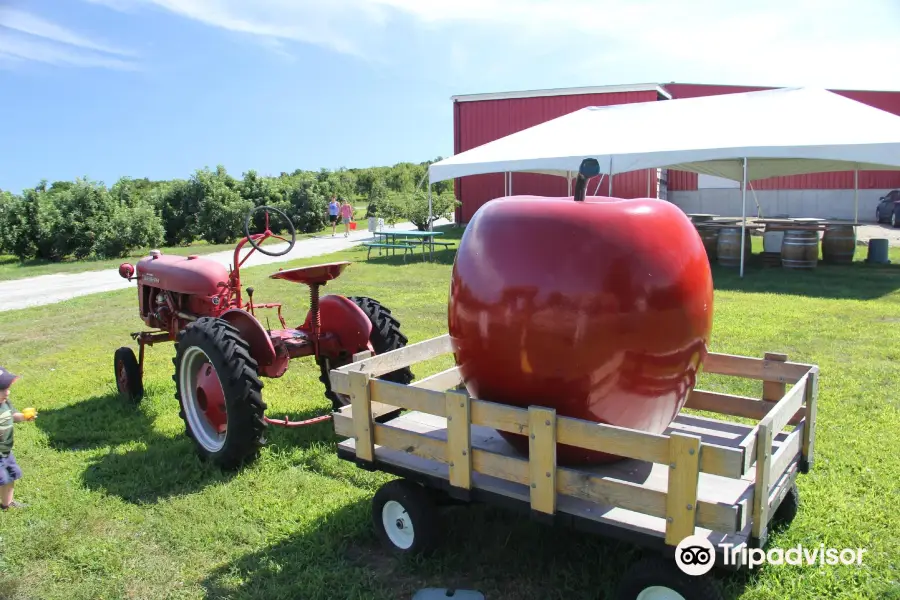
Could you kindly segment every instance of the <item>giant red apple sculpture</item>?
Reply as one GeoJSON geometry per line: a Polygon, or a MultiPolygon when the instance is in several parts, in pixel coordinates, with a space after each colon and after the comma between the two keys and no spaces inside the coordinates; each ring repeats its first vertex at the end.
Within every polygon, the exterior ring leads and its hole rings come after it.
{"type": "MultiPolygon", "coordinates": [[[[523,407],[535,405],[554,407],[559,415],[662,434],[684,404],[707,352],[713,314],[713,283],[704,245],[689,218],[676,205],[657,199],[584,198],[583,189],[575,198],[509,197],[488,202],[475,213],[463,235],[453,267],[449,303],[449,330],[458,366],[469,393],[478,398],[523,407]]],[[[559,444],[557,453],[560,464],[603,462],[619,458],[559,444]]],[[[515,434],[501,434],[524,455],[528,452],[528,438],[515,434]]]]}

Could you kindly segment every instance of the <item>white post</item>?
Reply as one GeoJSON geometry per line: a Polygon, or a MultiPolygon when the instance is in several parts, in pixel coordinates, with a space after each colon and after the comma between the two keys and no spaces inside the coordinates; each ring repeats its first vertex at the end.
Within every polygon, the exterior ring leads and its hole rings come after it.
{"type": "Polygon", "coordinates": [[[743,160],[742,194],[742,222],[741,243],[740,252],[741,256],[740,261],[740,277],[743,279],[745,262],[745,253],[746,223],[746,198],[747,176],[747,160],[746,156],[743,160]]]}
{"type": "Polygon", "coordinates": [[[604,174],[601,174],[598,180],[598,182],[595,188],[595,191],[593,195],[595,196],[598,194],[600,186],[601,186],[604,179],[604,174]]]}
{"type": "Polygon", "coordinates": [[[566,174],[567,184],[567,196],[571,196],[572,194],[571,181],[570,173],[568,170],[566,174]]]}
{"type": "Polygon", "coordinates": [[[513,194],[512,179],[512,172],[509,172],[509,178],[508,195],[512,195],[513,194]]]}
{"type": "Polygon", "coordinates": [[[612,198],[612,172],[613,174],[612,165],[612,159],[610,159],[609,167],[608,182],[608,196],[612,198]]]}
{"type": "Polygon", "coordinates": [[[508,194],[508,181],[507,172],[503,172],[504,192],[504,197],[509,195],[508,194]]]}
{"type": "Polygon", "coordinates": [[[433,231],[432,214],[432,198],[431,183],[429,178],[428,193],[428,231],[433,231]]]}
{"type": "Polygon", "coordinates": [[[652,171],[648,168],[647,175],[647,197],[649,198],[651,194],[651,175],[652,171]]]}
{"type": "Polygon", "coordinates": [[[858,225],[858,176],[859,170],[858,163],[854,172],[854,194],[855,214],[854,223],[858,225]]]}

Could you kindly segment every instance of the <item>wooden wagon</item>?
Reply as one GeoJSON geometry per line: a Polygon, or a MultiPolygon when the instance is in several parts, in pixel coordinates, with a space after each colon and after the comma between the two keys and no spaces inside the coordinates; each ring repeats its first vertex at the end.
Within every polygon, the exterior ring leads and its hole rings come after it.
{"type": "Polygon", "coordinates": [[[452,352],[450,336],[444,335],[381,355],[357,354],[351,364],[330,371],[333,390],[350,397],[350,403],[334,414],[334,429],[344,440],[338,444],[338,456],[367,469],[384,471],[400,477],[379,489],[373,500],[373,520],[380,538],[394,551],[415,553],[433,551],[439,524],[435,512],[435,498],[497,504],[529,511],[535,518],[625,540],[657,551],[623,577],[618,598],[634,600],[651,588],[673,592],[656,597],[711,600],[721,597],[708,577],[685,573],[681,542],[692,535],[709,541],[715,567],[728,570],[745,567],[750,550],[764,546],[773,518],[790,522],[798,507],[797,474],[807,472],[813,462],[818,366],[789,362],[784,354],[768,354],[763,358],[710,353],[702,371],[762,381],[759,399],[694,389],[684,408],[752,419],[754,425],[682,412],[662,435],[559,416],[550,408],[535,405],[525,409],[474,398],[465,392],[457,367],[406,385],[379,380],[380,375],[452,352]],[[617,463],[593,467],[562,467],[556,464],[556,443],[623,456],[617,463]],[[497,432],[521,433],[529,437],[529,458],[519,455],[497,432]]]}

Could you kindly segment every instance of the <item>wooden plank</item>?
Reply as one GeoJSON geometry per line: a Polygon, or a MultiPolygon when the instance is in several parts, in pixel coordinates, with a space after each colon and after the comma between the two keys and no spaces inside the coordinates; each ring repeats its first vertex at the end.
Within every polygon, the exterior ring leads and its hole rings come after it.
{"type": "Polygon", "coordinates": [[[448,333],[441,336],[406,346],[402,348],[374,356],[365,360],[342,366],[335,370],[342,373],[359,372],[365,372],[374,377],[433,358],[452,351],[451,339],[448,333]]]}
{"type": "MultiPolygon", "coordinates": [[[[626,510],[651,516],[661,521],[660,532],[665,530],[665,501],[669,471],[668,465],[626,459],[613,463],[589,467],[557,468],[557,511],[565,497],[577,498],[600,505],[596,510],[626,510]]],[[[425,456],[440,461],[444,461],[447,431],[445,419],[424,414],[409,413],[385,425],[376,425],[376,454],[388,444],[400,455],[411,457],[412,463],[404,459],[403,465],[414,464],[425,456]],[[400,428],[407,435],[401,438],[395,433],[387,439],[382,432],[400,428]]],[[[749,505],[753,489],[751,482],[703,474],[700,478],[697,507],[697,526],[710,528],[725,534],[742,530],[741,518],[748,521],[749,505]]],[[[479,476],[488,475],[524,486],[523,499],[529,503],[531,478],[529,463],[521,457],[511,445],[490,428],[473,426],[471,435],[473,467],[473,485],[479,476]]],[[[423,464],[426,473],[448,478],[447,464],[423,464]]],[[[640,515],[632,514],[628,519],[642,519],[640,515]]],[[[352,439],[341,444],[354,443],[352,439]]]]}
{"type": "Polygon", "coordinates": [[[456,387],[462,383],[461,374],[458,367],[453,367],[415,382],[415,387],[422,389],[438,391],[445,391],[456,387]]]}
{"type": "Polygon", "coordinates": [[[805,423],[801,423],[790,434],[785,441],[772,456],[770,468],[770,482],[776,482],[785,472],[790,464],[797,458],[801,451],[802,446],[803,432],[805,428],[805,423]]]}
{"type": "Polygon", "coordinates": [[[802,447],[802,457],[805,463],[805,468],[809,468],[813,462],[815,438],[815,431],[817,415],[817,406],[819,369],[816,367],[810,371],[807,381],[808,383],[806,393],[806,413],[805,417],[806,425],[804,432],[802,447]]]}
{"type": "Polygon", "coordinates": [[[740,446],[744,453],[743,457],[742,474],[746,474],[756,460],[757,454],[757,448],[759,432],[759,426],[757,425],[750,431],[740,445],[740,446]]]}
{"type": "Polygon", "coordinates": [[[352,363],[360,362],[374,356],[374,353],[368,350],[365,350],[360,352],[356,353],[352,356],[352,363]]]}
{"type": "Polygon", "coordinates": [[[447,462],[447,443],[444,441],[388,425],[380,424],[375,424],[375,443],[381,446],[397,450],[426,459],[443,462],[447,462]]]}
{"type": "Polygon", "coordinates": [[[756,449],[756,476],[754,486],[753,511],[753,520],[751,528],[751,535],[759,541],[761,546],[765,543],[767,536],[768,510],[771,464],[771,451],[773,439],[773,432],[771,419],[767,418],[758,425],[758,439],[756,449]]]}
{"type": "MultiPolygon", "coordinates": [[[[771,402],[776,402],[784,396],[786,392],[786,384],[782,382],[763,381],[762,399],[771,402]]],[[[766,352],[763,358],[768,361],[783,362],[787,362],[787,354],[766,352]]]]}
{"type": "Polygon", "coordinates": [[[801,381],[794,385],[776,404],[763,419],[761,422],[766,422],[770,427],[773,434],[781,431],[788,423],[794,414],[799,411],[806,394],[807,384],[807,380],[805,376],[801,381]]]}
{"type": "MultiPolygon", "coordinates": [[[[600,523],[652,536],[664,542],[666,519],[581,498],[559,494],[557,501],[557,512],[573,515],[600,523]]],[[[481,461],[491,466],[485,468],[478,466],[473,474],[473,487],[486,490],[528,504],[530,494],[528,464],[526,460],[473,450],[473,462],[477,464],[481,461]],[[501,478],[486,474],[494,472],[505,473],[507,477],[501,478]]],[[[448,470],[445,464],[424,459],[417,456],[379,446],[376,450],[376,456],[379,463],[390,464],[429,476],[446,479],[448,470]]],[[[707,537],[714,544],[728,544],[738,547],[745,545],[747,532],[742,529],[732,533],[707,529],[698,524],[697,534],[707,537]]],[[[703,512],[705,505],[701,501],[698,512],[698,523],[703,523],[712,520],[703,512]]],[[[353,442],[352,438],[339,443],[341,449],[353,453],[353,442]]]]}
{"type": "Polygon", "coordinates": [[[524,485],[529,485],[530,474],[528,461],[521,459],[479,449],[473,449],[473,478],[479,474],[483,474],[503,480],[524,485]]]}
{"type": "Polygon", "coordinates": [[[556,512],[557,419],[555,410],[536,406],[528,408],[529,422],[529,465],[531,493],[530,498],[532,510],[552,515],[556,512]]]}
{"type": "Polygon", "coordinates": [[[735,376],[767,381],[790,383],[796,383],[807,373],[812,366],[798,363],[774,361],[734,355],[715,353],[709,353],[703,364],[703,372],[708,373],[735,376]]]}
{"type": "Polygon", "coordinates": [[[693,535],[695,526],[698,486],[699,482],[700,438],[674,432],[669,438],[669,468],[668,489],[666,497],[666,543],[675,547],[683,538],[693,535]]]}
{"type": "MultiPolygon", "coordinates": [[[[560,494],[582,499],[597,504],[616,507],[664,519],[666,515],[666,492],[647,488],[639,484],[589,474],[583,471],[560,467],[557,472],[557,489],[560,494]]],[[[698,500],[696,504],[696,525],[723,533],[733,533],[737,532],[738,506],[698,500]]]]}
{"type": "Polygon", "coordinates": [[[659,463],[668,463],[668,449],[669,439],[667,435],[649,433],[622,427],[602,424],[584,420],[565,417],[558,417],[558,443],[635,459],[659,463]]]}
{"type": "MultiPolygon", "coordinates": [[[[354,431],[352,406],[348,404],[332,414],[335,434],[340,436],[355,437],[354,431]]],[[[386,414],[396,411],[397,407],[385,405],[378,403],[370,403],[372,420],[374,421],[386,414]]]]}
{"type": "Polygon", "coordinates": [[[449,462],[449,478],[451,486],[469,490],[472,482],[472,456],[470,410],[470,400],[468,395],[454,392],[445,392],[445,399],[447,422],[447,454],[449,462]]]}
{"type": "Polygon", "coordinates": [[[370,384],[371,392],[371,399],[376,402],[409,410],[422,412],[442,417],[446,417],[446,399],[443,391],[439,392],[414,386],[376,379],[372,379],[370,384]]]}
{"type": "Polygon", "coordinates": [[[768,497],[768,513],[771,519],[772,512],[775,508],[775,505],[780,503],[788,492],[793,483],[795,482],[798,471],[798,467],[797,463],[790,463],[787,469],[773,485],[770,493],[768,497]]]}
{"type": "Polygon", "coordinates": [[[473,399],[471,409],[472,423],[506,432],[528,435],[528,411],[521,408],[489,402],[482,400],[473,399]]]}
{"type": "Polygon", "coordinates": [[[374,460],[374,437],[372,429],[373,423],[369,392],[370,375],[367,373],[356,372],[349,374],[351,405],[353,413],[354,436],[356,443],[356,452],[359,459],[369,461],[374,460]]]}
{"type": "MultiPolygon", "coordinates": [[[[690,394],[684,408],[708,411],[720,414],[761,420],[775,406],[776,402],[771,402],[750,397],[700,390],[694,390],[690,394]]],[[[796,424],[804,415],[804,410],[800,409],[790,419],[789,424],[796,424]]],[[[781,385],[774,382],[772,385],[781,385]]]]}

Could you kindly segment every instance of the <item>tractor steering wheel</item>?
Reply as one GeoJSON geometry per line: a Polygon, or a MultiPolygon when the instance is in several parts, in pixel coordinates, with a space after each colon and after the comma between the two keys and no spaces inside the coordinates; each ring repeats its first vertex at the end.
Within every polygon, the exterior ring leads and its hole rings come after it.
{"type": "Polygon", "coordinates": [[[296,242],[296,233],[294,225],[289,217],[282,211],[276,208],[267,206],[259,206],[250,211],[247,216],[244,225],[244,232],[251,246],[255,249],[264,254],[275,257],[284,255],[292,250],[296,242]],[[260,210],[266,210],[266,229],[262,239],[273,237],[288,243],[288,247],[282,251],[278,252],[267,251],[255,242],[249,231],[249,225],[253,215],[260,210]],[[277,213],[285,220],[288,226],[291,238],[289,242],[282,237],[274,234],[269,227],[269,212],[277,213]]]}

